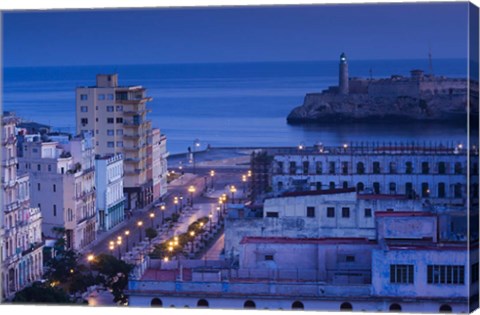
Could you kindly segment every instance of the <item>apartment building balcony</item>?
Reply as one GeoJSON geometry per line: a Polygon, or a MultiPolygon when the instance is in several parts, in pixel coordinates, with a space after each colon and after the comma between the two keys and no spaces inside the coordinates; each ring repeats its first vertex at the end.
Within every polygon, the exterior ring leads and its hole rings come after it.
{"type": "Polygon", "coordinates": [[[22,256],[25,256],[31,253],[44,246],[45,242],[43,241],[39,241],[41,242],[36,242],[32,244],[31,244],[29,248],[23,251],[22,252],[22,256]]]}
{"type": "Polygon", "coordinates": [[[144,108],[146,109],[130,110],[124,110],[123,113],[126,116],[142,115],[147,113],[151,112],[151,109],[150,109],[144,108]]]}
{"type": "Polygon", "coordinates": [[[13,201],[15,202],[12,202],[6,205],[5,209],[5,213],[6,211],[7,213],[12,211],[18,209],[20,204],[19,203],[18,201],[13,201]]]}
{"type": "Polygon", "coordinates": [[[131,140],[139,139],[142,135],[141,133],[136,133],[132,134],[124,134],[123,137],[124,139],[131,140]]]}
{"type": "Polygon", "coordinates": [[[16,165],[18,163],[18,159],[16,157],[12,157],[4,160],[2,160],[2,166],[8,167],[9,166],[16,165]]]}
{"type": "Polygon", "coordinates": [[[141,160],[141,159],[137,157],[135,158],[125,158],[124,161],[126,163],[134,163],[136,164],[140,162],[141,160]]]}
{"type": "Polygon", "coordinates": [[[89,215],[86,216],[77,221],[77,223],[76,227],[77,227],[81,224],[82,224],[87,221],[94,219],[96,219],[97,212],[93,212],[93,214],[89,215]]]}
{"type": "Polygon", "coordinates": [[[10,136],[2,138],[2,145],[4,146],[10,144],[16,145],[17,141],[17,139],[14,135],[10,135],[10,136]]]}

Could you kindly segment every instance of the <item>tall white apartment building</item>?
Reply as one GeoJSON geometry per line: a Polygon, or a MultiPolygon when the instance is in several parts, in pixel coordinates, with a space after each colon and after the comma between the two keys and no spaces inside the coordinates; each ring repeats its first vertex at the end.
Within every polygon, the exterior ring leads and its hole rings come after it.
{"type": "Polygon", "coordinates": [[[95,177],[96,199],[98,230],[103,231],[107,231],[123,221],[125,217],[124,207],[123,180],[123,158],[122,154],[114,154],[116,155],[102,156],[97,156],[95,160],[95,177]]]}
{"type": "Polygon", "coordinates": [[[151,203],[157,201],[166,194],[167,190],[167,161],[168,153],[166,147],[166,136],[161,134],[159,128],[153,128],[148,137],[147,158],[148,163],[147,179],[152,182],[153,192],[151,203]]]}
{"type": "Polygon", "coordinates": [[[125,209],[132,209],[144,207],[153,201],[153,181],[148,179],[147,171],[152,167],[147,160],[148,156],[147,148],[149,134],[152,130],[151,121],[147,119],[147,103],[153,99],[146,95],[146,89],[141,86],[118,86],[118,74],[98,74],[96,78],[96,86],[76,87],[76,129],[77,133],[89,131],[95,135],[95,152],[101,156],[122,153],[124,158],[124,190],[126,197],[125,209]]]}
{"type": "Polygon", "coordinates": [[[0,246],[1,300],[12,298],[16,292],[29,285],[33,282],[40,279],[43,274],[43,244],[41,230],[42,217],[39,208],[30,207],[30,187],[28,174],[18,175],[17,171],[18,163],[16,146],[15,127],[18,120],[12,113],[4,112],[2,119],[2,193],[0,217],[0,246]]]}
{"type": "Polygon", "coordinates": [[[76,250],[80,250],[95,240],[96,230],[95,181],[93,143],[93,138],[89,137],[78,136],[63,144],[52,141],[42,141],[24,142],[23,147],[23,156],[20,160],[19,171],[30,174],[31,182],[31,203],[40,208],[43,216],[42,231],[45,237],[57,238],[61,237],[65,238],[67,248],[76,250]]]}

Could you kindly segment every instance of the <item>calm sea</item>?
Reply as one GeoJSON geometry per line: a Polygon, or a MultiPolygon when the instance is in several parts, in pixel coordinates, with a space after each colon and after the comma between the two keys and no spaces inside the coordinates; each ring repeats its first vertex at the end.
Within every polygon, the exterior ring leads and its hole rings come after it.
{"type": "MultiPolygon", "coordinates": [[[[143,85],[154,100],[148,105],[153,111],[149,114],[154,126],[160,128],[168,138],[168,150],[172,153],[185,152],[195,139],[199,139],[202,146],[277,146],[305,144],[310,145],[321,142],[330,146],[352,141],[465,141],[466,129],[462,127],[446,127],[442,125],[424,125],[406,126],[352,124],[337,126],[291,126],[286,123],[286,117],[293,108],[302,104],[305,93],[318,92],[332,85],[337,85],[338,61],[319,61],[315,62],[298,62],[150,65],[13,68],[4,68],[4,110],[15,111],[19,117],[53,126],[55,130],[75,132],[75,86],[95,86],[95,74],[118,72],[120,85],[143,85]]],[[[428,69],[428,60],[386,60],[382,61],[350,61],[349,68],[350,76],[369,77],[388,77],[393,74],[408,75],[411,69],[428,69]]],[[[435,75],[466,78],[467,60],[434,60],[433,65],[435,75]]]]}

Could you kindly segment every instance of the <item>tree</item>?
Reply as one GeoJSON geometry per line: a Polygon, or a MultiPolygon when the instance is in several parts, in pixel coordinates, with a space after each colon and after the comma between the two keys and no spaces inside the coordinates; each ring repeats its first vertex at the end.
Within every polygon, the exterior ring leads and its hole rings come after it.
{"type": "Polygon", "coordinates": [[[155,229],[151,228],[147,228],[145,232],[147,237],[148,237],[150,241],[158,235],[157,231],[155,229]]]}
{"type": "Polygon", "coordinates": [[[119,302],[123,304],[127,302],[127,297],[123,291],[127,287],[128,283],[128,277],[133,268],[133,265],[128,264],[123,261],[118,259],[112,255],[100,254],[92,264],[92,268],[97,271],[98,271],[101,283],[106,287],[109,288],[114,296],[114,301],[119,302]]]}
{"type": "Polygon", "coordinates": [[[24,289],[16,293],[13,300],[14,303],[37,303],[60,304],[73,304],[68,294],[62,289],[57,287],[53,287],[39,282],[35,282],[31,286],[24,289]]]}
{"type": "Polygon", "coordinates": [[[66,282],[72,277],[74,273],[79,271],[79,266],[77,262],[78,258],[78,254],[71,250],[60,252],[57,256],[52,259],[47,263],[48,270],[45,275],[52,281],[58,281],[62,283],[66,282]]]}

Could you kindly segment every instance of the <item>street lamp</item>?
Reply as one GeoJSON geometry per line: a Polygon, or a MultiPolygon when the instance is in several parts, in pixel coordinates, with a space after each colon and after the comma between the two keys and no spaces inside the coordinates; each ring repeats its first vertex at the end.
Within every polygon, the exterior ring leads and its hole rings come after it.
{"type": "Polygon", "coordinates": [[[149,216],[151,220],[151,228],[154,228],[154,219],[155,215],[152,211],[149,215],[149,216]]]}
{"type": "Polygon", "coordinates": [[[253,176],[252,175],[252,171],[250,170],[248,170],[247,175],[249,177],[253,176]]]}
{"type": "Polygon", "coordinates": [[[193,194],[196,190],[194,186],[192,184],[190,187],[189,185],[188,191],[190,194],[190,206],[193,206],[193,194]]]}
{"type": "Polygon", "coordinates": [[[137,224],[137,225],[139,229],[139,242],[143,241],[142,240],[142,228],[141,230],[143,223],[142,221],[138,221],[137,224]]]}
{"type": "Polygon", "coordinates": [[[118,254],[118,258],[120,261],[121,257],[121,248],[122,240],[120,235],[117,240],[118,254]]]}
{"type": "Polygon", "coordinates": [[[221,207],[219,206],[216,207],[217,213],[217,223],[221,223],[220,222],[222,218],[221,211],[221,207]]]}
{"type": "Polygon", "coordinates": [[[195,155],[196,149],[196,148],[200,147],[200,141],[199,139],[195,139],[193,143],[192,159],[193,165],[193,174],[197,173],[196,172],[195,163],[196,163],[194,153],[195,155]]]}
{"type": "Polygon", "coordinates": [[[215,171],[213,170],[210,171],[211,183],[211,187],[213,190],[214,186],[214,181],[215,171]]]}
{"type": "Polygon", "coordinates": [[[174,198],[175,212],[176,213],[178,213],[178,197],[175,196],[174,198]]]}
{"type": "Polygon", "coordinates": [[[130,251],[129,250],[128,246],[129,242],[129,237],[130,231],[128,230],[126,231],[124,232],[126,233],[124,233],[126,237],[126,252],[130,251]]]}
{"type": "Polygon", "coordinates": [[[246,187],[247,175],[242,175],[243,188],[243,192],[245,195],[246,187]]]}
{"type": "Polygon", "coordinates": [[[191,253],[193,253],[194,249],[194,243],[195,233],[196,232],[192,231],[190,233],[191,238],[192,236],[191,243],[191,253]]]}
{"type": "Polygon", "coordinates": [[[233,185],[231,185],[230,190],[230,191],[232,195],[232,205],[234,202],[234,195],[236,191],[237,191],[235,186],[233,185]]]}
{"type": "Polygon", "coordinates": [[[160,208],[162,215],[162,227],[164,224],[165,219],[164,216],[165,210],[166,208],[164,204],[163,203],[160,207],[160,208]]]}
{"type": "Polygon", "coordinates": [[[87,257],[88,265],[89,263],[89,269],[91,273],[91,265],[94,259],[94,255],[93,254],[89,254],[87,257]]]}
{"type": "Polygon", "coordinates": [[[114,244],[114,241],[110,241],[109,243],[109,247],[110,253],[113,257],[114,244]]]}

